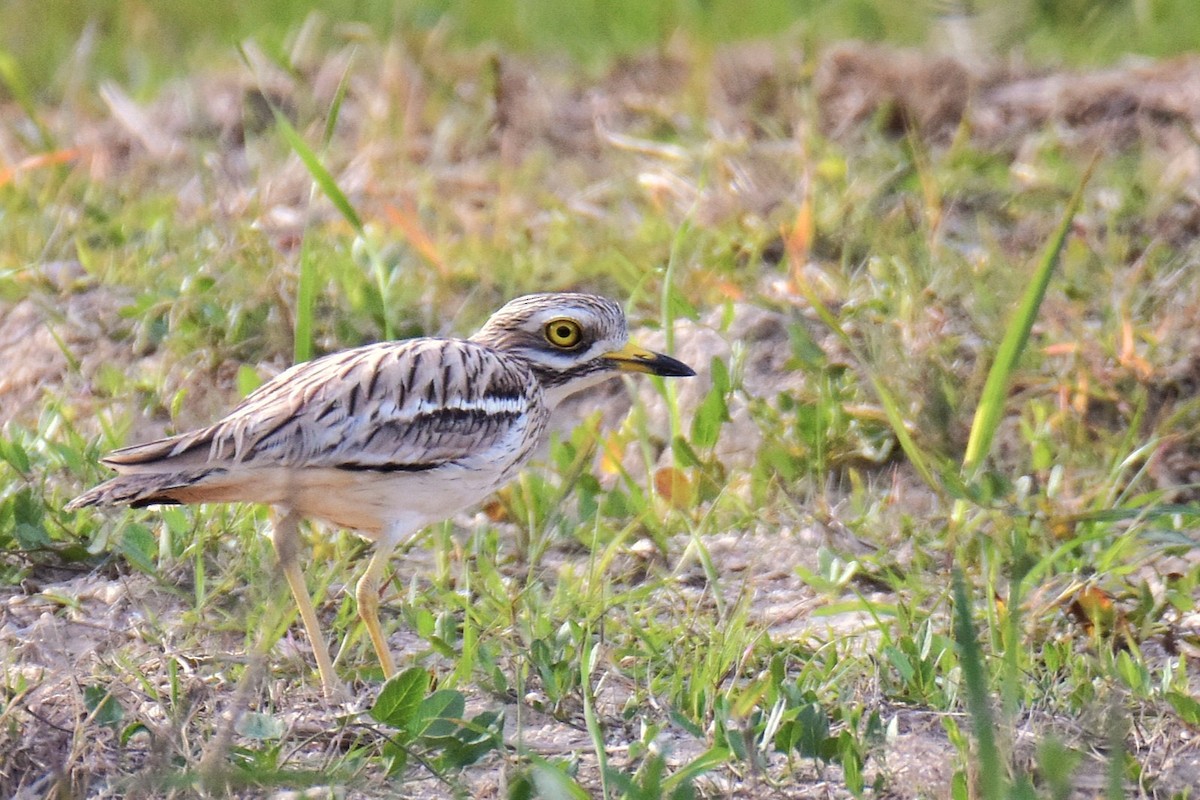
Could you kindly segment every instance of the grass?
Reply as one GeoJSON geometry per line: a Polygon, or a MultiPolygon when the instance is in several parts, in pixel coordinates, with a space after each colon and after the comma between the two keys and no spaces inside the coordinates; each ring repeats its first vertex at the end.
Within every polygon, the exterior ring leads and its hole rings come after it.
{"type": "Polygon", "coordinates": [[[568,7],[539,0],[509,0],[481,5],[445,0],[337,0],[320,3],[297,3],[278,0],[190,9],[152,0],[131,3],[106,0],[82,6],[62,0],[41,3],[19,0],[0,10],[0,49],[12,58],[0,60],[0,73],[14,96],[35,92],[58,96],[73,89],[78,71],[88,69],[94,81],[113,78],[139,95],[151,95],[165,80],[200,68],[250,36],[283,61],[313,49],[374,37],[418,40],[431,34],[460,46],[498,45],[510,51],[528,53],[561,52],[599,68],[613,57],[667,46],[679,30],[706,47],[733,40],[769,37],[789,30],[809,46],[846,38],[919,45],[942,27],[960,19],[975,20],[982,34],[972,46],[996,54],[1018,49],[1038,61],[1108,62],[1126,53],[1163,57],[1191,51],[1197,38],[1197,24],[1189,0],[1065,0],[1061,2],[947,1],[916,5],[898,0],[765,0],[708,2],[612,0],[575,3],[568,7]]]}
{"type": "MultiPolygon", "coordinates": [[[[0,164],[0,301],[9,363],[0,444],[0,752],[0,788],[11,793],[259,794],[318,786],[370,795],[465,796],[502,784],[509,796],[643,798],[709,796],[1039,798],[1194,797],[1195,776],[1178,769],[1200,717],[1194,670],[1200,573],[1195,552],[1194,266],[1186,182],[1170,183],[1168,134],[1124,142],[1080,124],[1032,125],[1005,142],[893,123],[885,106],[835,136],[815,121],[830,113],[818,81],[824,44],[841,33],[880,39],[900,6],[885,0],[788,9],[764,2],[737,20],[727,6],[585,7],[563,24],[548,5],[515,3],[507,18],[418,4],[328,11],[369,23],[363,31],[265,5],[211,28],[142,3],[99,10],[92,55],[68,60],[79,29],[51,14],[36,56],[6,40],[3,81],[28,122],[3,129],[14,163],[0,164]],[[384,685],[346,590],[365,552],[356,537],[313,530],[308,581],[366,713],[344,715],[320,706],[308,656],[270,552],[262,509],[236,507],[64,513],[68,497],[102,477],[98,455],[124,443],[205,423],[291,360],[388,336],[465,334],[512,294],[578,285],[623,299],[644,338],[693,362],[708,382],[640,382],[629,414],[584,415],[545,458],[481,512],[435,527],[394,566],[383,619],[406,668],[384,685]],[[115,123],[96,93],[102,77],[129,88],[171,149],[149,154],[137,122],[115,123]],[[783,27],[771,46],[750,54],[722,41],[783,27]],[[614,134],[596,137],[596,102],[614,134]]],[[[1030,5],[1010,25],[1028,31],[1029,51],[1106,64],[1120,55],[1103,32],[1132,20],[1125,47],[1162,53],[1191,25],[1173,4],[1110,2],[1075,25],[1051,6],[1030,5]]],[[[920,18],[892,40],[921,41],[920,18]]]]}

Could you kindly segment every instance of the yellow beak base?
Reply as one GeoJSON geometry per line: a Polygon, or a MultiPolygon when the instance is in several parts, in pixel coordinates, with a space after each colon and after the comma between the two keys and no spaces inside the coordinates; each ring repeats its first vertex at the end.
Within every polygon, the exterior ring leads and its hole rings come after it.
{"type": "Polygon", "coordinates": [[[695,375],[695,371],[684,363],[669,356],[644,349],[631,343],[620,349],[606,354],[602,357],[613,362],[615,367],[621,371],[651,374],[666,377],[687,377],[695,375]]]}

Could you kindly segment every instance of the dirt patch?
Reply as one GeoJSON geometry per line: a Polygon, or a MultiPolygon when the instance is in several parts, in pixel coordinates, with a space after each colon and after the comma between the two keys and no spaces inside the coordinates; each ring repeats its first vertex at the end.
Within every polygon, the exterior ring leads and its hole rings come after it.
{"type": "MultiPolygon", "coordinates": [[[[41,412],[42,399],[47,396],[71,397],[86,409],[89,396],[89,383],[101,367],[108,365],[118,368],[135,360],[127,341],[122,341],[121,331],[129,329],[118,313],[126,301],[111,290],[100,288],[78,291],[68,287],[56,292],[42,291],[12,303],[0,303],[0,362],[6,366],[0,377],[0,426],[12,420],[31,426],[41,412]]],[[[43,264],[43,274],[57,274],[59,279],[71,283],[83,274],[78,264],[43,264]]]]}

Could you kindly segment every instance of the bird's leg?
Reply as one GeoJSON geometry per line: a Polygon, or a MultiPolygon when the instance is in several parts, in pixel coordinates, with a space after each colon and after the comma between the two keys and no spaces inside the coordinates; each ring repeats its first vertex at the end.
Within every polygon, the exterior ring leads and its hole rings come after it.
{"type": "Polygon", "coordinates": [[[282,513],[272,512],[272,540],[280,565],[289,585],[311,644],[317,664],[324,694],[327,699],[333,699],[344,693],[335,673],[327,645],[321,633],[318,621],[312,605],[298,559],[300,540],[298,525],[300,517],[294,511],[288,510],[282,513]]]}
{"type": "Polygon", "coordinates": [[[386,527],[376,545],[366,570],[356,585],[356,597],[358,613],[367,630],[383,670],[385,680],[396,673],[395,665],[379,622],[378,615],[381,582],[390,557],[405,532],[405,528],[393,525],[386,527]]]}

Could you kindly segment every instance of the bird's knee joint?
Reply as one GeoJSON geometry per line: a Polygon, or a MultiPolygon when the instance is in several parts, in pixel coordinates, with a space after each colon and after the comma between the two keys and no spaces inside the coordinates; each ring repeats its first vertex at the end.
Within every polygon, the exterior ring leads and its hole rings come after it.
{"type": "Polygon", "coordinates": [[[379,600],[378,586],[374,581],[370,580],[368,576],[364,576],[356,583],[356,600],[360,610],[364,607],[371,608],[378,608],[379,600]]]}

